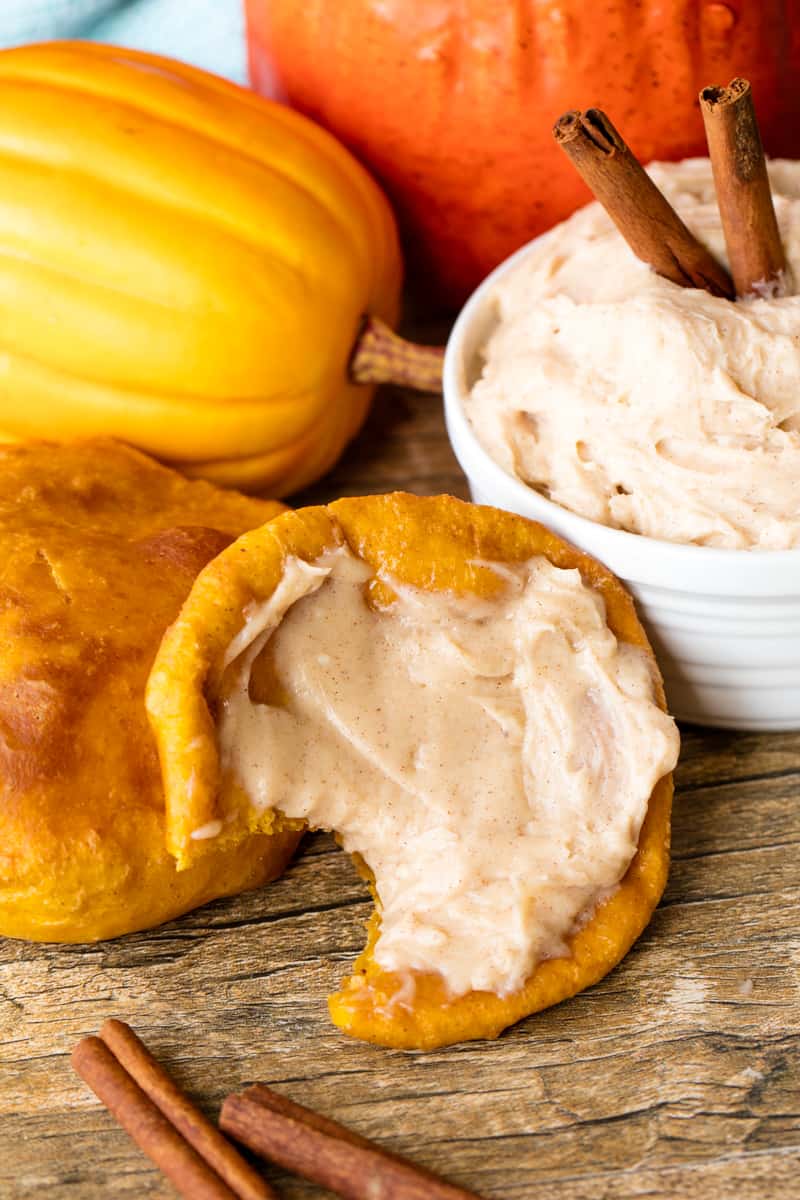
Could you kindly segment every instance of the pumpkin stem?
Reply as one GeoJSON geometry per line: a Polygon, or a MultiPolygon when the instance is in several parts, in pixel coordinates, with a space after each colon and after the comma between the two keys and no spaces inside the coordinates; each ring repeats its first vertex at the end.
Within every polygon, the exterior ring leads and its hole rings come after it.
{"type": "Polygon", "coordinates": [[[354,383],[392,383],[425,392],[438,393],[442,391],[442,367],[445,348],[418,344],[402,338],[378,318],[367,316],[363,322],[349,363],[349,376],[354,383]]]}

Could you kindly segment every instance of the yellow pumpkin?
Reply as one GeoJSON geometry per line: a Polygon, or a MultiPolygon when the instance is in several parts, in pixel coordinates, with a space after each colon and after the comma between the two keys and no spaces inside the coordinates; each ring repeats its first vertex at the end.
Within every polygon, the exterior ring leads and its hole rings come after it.
{"type": "Polygon", "coordinates": [[[70,438],[112,434],[182,469],[220,483],[284,494],[307,485],[330,467],[366,416],[371,388],[351,382],[346,371],[363,315],[396,321],[401,268],[395,225],[388,203],[372,180],[337,141],[306,118],[204,72],[154,55],[85,43],[54,42],[0,53],[0,440],[13,441],[31,436],[70,438]]]}

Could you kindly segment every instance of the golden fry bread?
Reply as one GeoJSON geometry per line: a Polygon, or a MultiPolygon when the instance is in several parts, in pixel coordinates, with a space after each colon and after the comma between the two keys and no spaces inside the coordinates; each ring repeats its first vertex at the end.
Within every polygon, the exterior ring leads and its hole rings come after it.
{"type": "Polygon", "coordinates": [[[67,445],[39,443],[0,448],[0,776],[0,934],[37,940],[78,941],[106,938],[162,922],[215,897],[258,886],[281,871],[297,842],[297,834],[261,835],[232,852],[214,851],[180,874],[164,845],[164,803],[156,751],[142,701],[149,668],[165,628],[175,617],[199,569],[243,531],[272,517],[283,507],[186,480],[143,455],[107,440],[67,445]]]}
{"type": "MultiPolygon", "coordinates": [[[[215,708],[221,693],[227,655],[247,616],[269,599],[282,579],[285,560],[294,556],[312,563],[327,550],[344,543],[373,569],[415,588],[492,596],[501,584],[485,563],[515,564],[543,554],[554,566],[579,569],[583,582],[598,591],[605,602],[607,624],[619,640],[644,648],[651,665],[659,706],[665,707],[660,677],[630,597],[607,570],[536,523],[501,511],[465,504],[450,497],[422,498],[400,495],[351,499],[283,515],[264,527],[244,535],[200,574],[178,618],[164,638],[148,683],[147,704],[159,747],[167,802],[167,845],[182,866],[194,870],[216,843],[243,849],[273,815],[256,810],[220,766],[215,708]],[[192,830],[218,829],[219,838],[195,840],[192,830]]],[[[381,920],[377,910],[372,919],[368,943],[351,976],[329,1001],[333,1021],[347,1033],[372,1042],[400,1048],[430,1048],[464,1039],[496,1036],[503,1028],[596,982],[621,959],[647,923],[661,895],[668,872],[672,779],[666,774],[654,788],[631,865],[617,889],[568,940],[569,955],[542,960],[522,988],[505,997],[477,990],[451,999],[437,974],[416,974],[413,1003],[395,1003],[405,980],[381,969],[372,955],[381,920]]]]}

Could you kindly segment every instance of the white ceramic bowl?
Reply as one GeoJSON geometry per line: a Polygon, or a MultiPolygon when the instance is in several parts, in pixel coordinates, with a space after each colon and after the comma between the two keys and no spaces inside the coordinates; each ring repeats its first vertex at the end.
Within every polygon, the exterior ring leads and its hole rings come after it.
{"type": "Polygon", "coordinates": [[[444,366],[444,393],[447,428],[456,455],[468,479],[473,499],[536,519],[604,563],[625,582],[635,598],[660,663],[672,713],[686,721],[722,727],[755,730],[800,729],[800,551],[738,551],[673,544],[606,527],[568,511],[505,472],[481,446],[465,415],[462,401],[481,371],[481,353],[496,319],[490,295],[497,281],[530,253],[532,242],[501,265],[481,284],[461,312],[448,342],[444,366]]]}

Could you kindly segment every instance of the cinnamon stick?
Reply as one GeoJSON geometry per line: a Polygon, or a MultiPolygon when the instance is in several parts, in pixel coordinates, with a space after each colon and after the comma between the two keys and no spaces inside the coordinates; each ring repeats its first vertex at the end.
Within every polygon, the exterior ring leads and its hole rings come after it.
{"type": "Polygon", "coordinates": [[[132,1030],[124,1022],[109,1020],[104,1023],[99,1037],[86,1037],[73,1050],[71,1060],[74,1068],[143,1151],[173,1183],[180,1193],[191,1200],[276,1200],[274,1191],[181,1091],[132,1030]]]}
{"type": "Polygon", "coordinates": [[[265,1158],[349,1200],[476,1200],[475,1194],[450,1184],[433,1174],[389,1153],[337,1123],[276,1094],[263,1085],[257,1085],[225,1098],[220,1118],[221,1127],[234,1138],[265,1158]]]}
{"type": "Polygon", "coordinates": [[[275,1200],[275,1191],[220,1133],[216,1126],[199,1110],[179,1088],[130,1027],[119,1020],[109,1019],[101,1027],[99,1036],[126,1071],[175,1128],[241,1200],[275,1200]]]}
{"type": "Polygon", "coordinates": [[[349,363],[349,374],[352,382],[379,384],[390,383],[425,392],[438,393],[442,391],[442,373],[444,348],[418,344],[402,338],[380,319],[370,316],[364,319],[349,363]]]}
{"type": "Polygon", "coordinates": [[[560,116],[553,129],[555,140],[568,155],[582,177],[636,255],[658,274],[679,285],[704,289],[713,295],[731,299],[735,297],[733,284],[726,270],[690,231],[641,166],[607,116],[597,108],[585,112],[571,111],[560,116]]]}
{"type": "Polygon", "coordinates": [[[71,1057],[73,1067],[147,1156],[155,1163],[173,1184],[180,1194],[190,1200],[236,1200],[235,1194],[192,1148],[124,1069],[102,1040],[96,1037],[86,1037],[76,1046],[71,1057]]]}
{"type": "Polygon", "coordinates": [[[707,87],[699,94],[721,219],[730,264],[737,295],[767,298],[786,294],[788,287],[787,265],[774,211],[765,158],[749,81],[737,77],[726,87],[707,87]]]}

